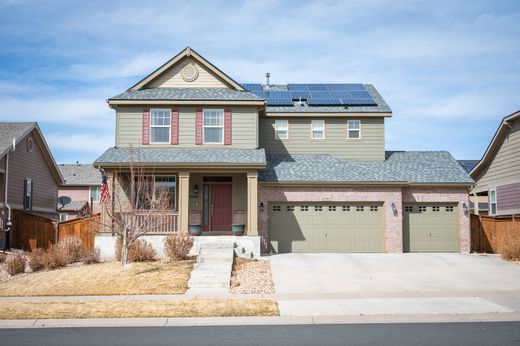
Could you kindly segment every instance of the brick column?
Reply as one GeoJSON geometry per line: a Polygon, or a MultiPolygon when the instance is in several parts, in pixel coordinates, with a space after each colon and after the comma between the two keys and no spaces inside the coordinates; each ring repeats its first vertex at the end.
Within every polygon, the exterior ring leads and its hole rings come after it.
{"type": "Polygon", "coordinates": [[[248,171],[247,174],[247,236],[258,236],[258,171],[248,171]]]}
{"type": "Polygon", "coordinates": [[[178,210],[178,232],[188,233],[189,217],[189,182],[190,172],[179,172],[178,175],[179,180],[178,187],[179,185],[178,210]]]}

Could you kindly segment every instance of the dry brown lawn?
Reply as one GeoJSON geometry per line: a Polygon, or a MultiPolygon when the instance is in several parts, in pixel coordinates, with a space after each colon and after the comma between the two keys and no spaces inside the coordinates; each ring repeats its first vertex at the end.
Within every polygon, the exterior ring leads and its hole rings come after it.
{"type": "Polygon", "coordinates": [[[23,274],[12,277],[9,281],[0,284],[0,296],[51,296],[96,295],[125,295],[148,294],[183,294],[187,289],[187,283],[190,277],[194,261],[190,260],[172,263],[152,262],[132,263],[132,267],[123,269],[119,263],[103,263],[88,265],[77,265],[55,270],[23,274]]]}
{"type": "Polygon", "coordinates": [[[157,300],[155,301],[97,301],[63,302],[58,301],[50,302],[2,302],[2,309],[0,309],[0,319],[54,319],[77,318],[119,318],[142,317],[219,317],[242,316],[279,316],[277,303],[272,300],[191,300],[185,301],[157,300]]]}

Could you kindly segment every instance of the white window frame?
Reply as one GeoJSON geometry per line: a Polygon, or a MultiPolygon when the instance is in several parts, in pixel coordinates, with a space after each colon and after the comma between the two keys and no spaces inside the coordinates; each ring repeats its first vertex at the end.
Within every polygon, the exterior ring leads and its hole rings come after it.
{"type": "Polygon", "coordinates": [[[287,120],[275,120],[275,139],[281,140],[285,140],[289,139],[289,121],[287,120]],[[286,132],[286,133],[285,137],[280,137],[279,135],[279,131],[281,131],[286,132]]]}
{"type": "Polygon", "coordinates": [[[66,213],[59,213],[59,221],[62,222],[68,221],[68,214],[66,213]],[[62,218],[63,216],[63,220],[62,218]]]}
{"type": "Polygon", "coordinates": [[[347,139],[352,140],[361,140],[362,136],[361,125],[361,120],[359,119],[350,119],[348,120],[347,121],[347,139]],[[350,132],[353,131],[358,131],[359,133],[359,137],[355,138],[351,137],[350,132]],[[358,123],[358,128],[350,128],[350,124],[353,123],[358,123]]]}
{"type": "Polygon", "coordinates": [[[149,121],[150,132],[149,137],[150,135],[150,143],[153,144],[170,144],[171,142],[171,109],[163,108],[151,108],[150,111],[150,123],[149,121]],[[152,125],[153,111],[167,111],[169,115],[169,124],[167,125],[152,125]],[[153,142],[152,139],[152,129],[155,128],[165,128],[167,127],[168,129],[168,140],[164,142],[153,142]]]}
{"type": "Polygon", "coordinates": [[[324,140],[325,138],[325,120],[312,120],[311,123],[311,139],[314,140],[324,140]],[[315,137],[315,133],[320,133],[321,131],[322,135],[321,137],[315,137]],[[321,126],[317,126],[317,124],[321,124],[321,126]]]}
{"type": "Polygon", "coordinates": [[[489,192],[489,214],[492,215],[496,215],[497,213],[497,196],[496,189],[490,189],[489,192]],[[494,199],[493,201],[492,195],[494,195],[494,199]],[[495,209],[493,213],[493,205],[495,209]]]}
{"type": "Polygon", "coordinates": [[[202,119],[202,123],[203,129],[202,134],[203,144],[224,144],[224,134],[225,118],[224,109],[203,109],[202,119]],[[205,121],[204,120],[206,111],[221,111],[222,113],[222,125],[205,125],[205,121]],[[206,142],[205,138],[205,134],[206,128],[220,128],[222,133],[222,137],[221,135],[222,140],[219,142],[206,142]]]}
{"type": "Polygon", "coordinates": [[[88,201],[90,202],[91,200],[94,202],[100,202],[101,194],[101,187],[96,185],[92,186],[89,186],[89,197],[88,201]],[[92,193],[92,188],[97,188],[99,191],[98,196],[100,198],[96,200],[96,199],[92,200],[92,193]]]}

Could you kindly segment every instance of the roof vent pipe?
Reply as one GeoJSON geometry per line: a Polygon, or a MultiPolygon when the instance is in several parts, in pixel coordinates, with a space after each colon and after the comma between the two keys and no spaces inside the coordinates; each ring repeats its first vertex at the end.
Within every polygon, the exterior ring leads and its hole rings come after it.
{"type": "Polygon", "coordinates": [[[266,78],[266,84],[269,88],[270,84],[269,80],[270,76],[270,73],[268,72],[265,74],[266,78]]]}

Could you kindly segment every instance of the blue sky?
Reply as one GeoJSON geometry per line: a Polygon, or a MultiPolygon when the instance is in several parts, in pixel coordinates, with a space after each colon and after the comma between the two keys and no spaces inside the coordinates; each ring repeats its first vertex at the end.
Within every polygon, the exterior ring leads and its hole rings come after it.
{"type": "Polygon", "coordinates": [[[458,159],[480,158],[502,118],[520,108],[520,1],[405,1],[394,0],[330,1],[145,1],[34,1],[0,0],[0,121],[38,121],[58,162],[91,162],[114,143],[114,114],[104,100],[125,90],[187,46],[192,47],[237,81],[248,82],[264,82],[264,72],[271,72],[271,83],[304,82],[357,82],[374,84],[393,109],[394,116],[386,122],[386,150],[448,150],[458,159]]]}

